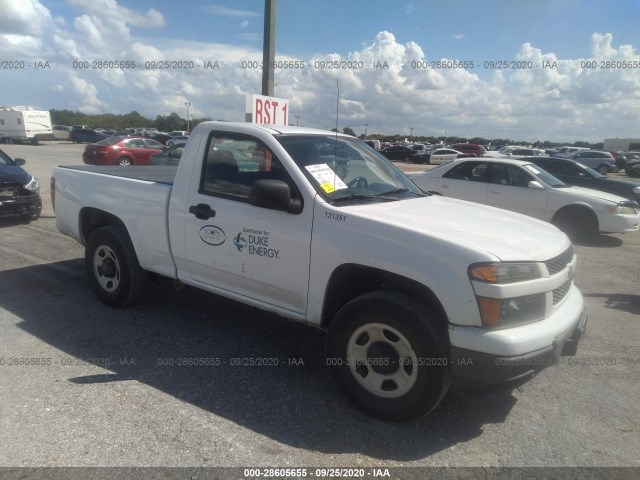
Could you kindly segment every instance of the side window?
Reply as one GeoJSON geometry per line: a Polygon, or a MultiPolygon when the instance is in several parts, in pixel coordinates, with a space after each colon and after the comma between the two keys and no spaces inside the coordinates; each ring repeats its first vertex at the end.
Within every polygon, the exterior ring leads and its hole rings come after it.
{"type": "Polygon", "coordinates": [[[229,197],[242,201],[248,200],[252,184],[256,181],[262,179],[277,179],[286,181],[291,184],[280,162],[266,146],[255,139],[246,136],[221,132],[214,132],[210,138],[209,143],[204,161],[200,184],[200,193],[229,197]]]}
{"type": "Polygon", "coordinates": [[[443,178],[472,181],[479,181],[481,182],[486,181],[486,170],[487,164],[484,162],[462,162],[443,175],[443,178]]]}
{"type": "Polygon", "coordinates": [[[21,118],[17,118],[17,124],[20,125],[22,124],[21,118]]]}
{"type": "Polygon", "coordinates": [[[140,139],[132,139],[127,142],[126,146],[130,148],[144,148],[144,140],[140,139]]]}
{"type": "Polygon", "coordinates": [[[502,164],[494,164],[492,170],[492,183],[522,187],[527,187],[530,181],[535,180],[527,172],[520,168],[512,165],[502,164]]]}

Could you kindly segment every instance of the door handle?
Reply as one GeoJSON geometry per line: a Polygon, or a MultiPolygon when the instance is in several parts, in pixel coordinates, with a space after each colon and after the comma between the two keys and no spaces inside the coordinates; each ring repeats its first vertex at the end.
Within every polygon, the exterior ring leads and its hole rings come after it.
{"type": "Polygon", "coordinates": [[[210,206],[206,204],[200,203],[200,204],[189,206],[189,213],[194,214],[197,218],[202,220],[206,220],[212,217],[215,217],[216,213],[210,206]]]}

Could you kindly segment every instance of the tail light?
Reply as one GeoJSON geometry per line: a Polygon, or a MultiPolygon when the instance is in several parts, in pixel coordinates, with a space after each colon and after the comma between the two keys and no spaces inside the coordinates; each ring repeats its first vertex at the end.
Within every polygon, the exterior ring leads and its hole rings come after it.
{"type": "Polygon", "coordinates": [[[55,212],[55,178],[52,176],[51,175],[50,182],[50,190],[51,200],[54,212],[55,212]]]}

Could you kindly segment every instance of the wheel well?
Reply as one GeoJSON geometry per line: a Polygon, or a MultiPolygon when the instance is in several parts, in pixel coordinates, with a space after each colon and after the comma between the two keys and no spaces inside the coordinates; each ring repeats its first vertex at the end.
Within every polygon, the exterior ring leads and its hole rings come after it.
{"type": "Polygon", "coordinates": [[[101,227],[115,225],[124,227],[124,223],[117,217],[111,214],[95,208],[86,207],[81,210],[79,221],[81,237],[84,243],[92,232],[101,227]]]}
{"type": "Polygon", "coordinates": [[[442,320],[442,327],[447,328],[448,320],[444,309],[435,294],[427,287],[414,280],[382,270],[357,264],[345,264],[337,268],[333,273],[329,281],[325,295],[321,324],[321,328],[328,328],[333,318],[340,308],[348,302],[357,297],[368,292],[381,290],[394,291],[406,293],[421,301],[434,310],[436,317],[442,320]]]}
{"type": "Polygon", "coordinates": [[[599,226],[598,219],[594,212],[589,208],[579,205],[569,205],[562,208],[556,212],[551,221],[552,224],[555,224],[560,217],[566,214],[576,214],[581,213],[586,215],[593,223],[594,227],[598,232],[599,226]]]}

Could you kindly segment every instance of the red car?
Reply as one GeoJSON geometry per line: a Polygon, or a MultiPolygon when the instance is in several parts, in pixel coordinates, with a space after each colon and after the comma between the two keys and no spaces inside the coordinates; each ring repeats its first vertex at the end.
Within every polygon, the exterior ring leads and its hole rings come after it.
{"type": "Polygon", "coordinates": [[[83,161],[85,164],[100,165],[120,165],[124,166],[137,165],[148,165],[152,154],[161,152],[165,147],[160,143],[152,139],[140,137],[111,137],[94,144],[87,145],[83,154],[83,161]]]}

